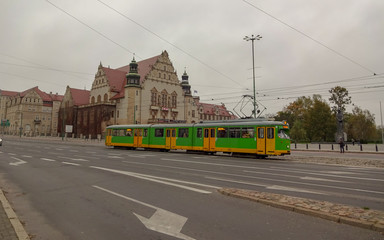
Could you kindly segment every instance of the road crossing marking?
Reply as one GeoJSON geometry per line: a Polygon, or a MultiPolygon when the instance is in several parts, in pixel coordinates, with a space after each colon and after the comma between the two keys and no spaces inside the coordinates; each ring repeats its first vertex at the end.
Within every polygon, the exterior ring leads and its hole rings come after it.
{"type": "Polygon", "coordinates": [[[39,158],[44,161],[48,161],[52,162],[56,161],[56,160],[45,158],[39,158]]]}
{"type": "Polygon", "coordinates": [[[68,162],[60,162],[67,165],[80,166],[80,164],[68,162]]]}
{"type": "Polygon", "coordinates": [[[73,158],[62,156],[58,156],[58,158],[62,158],[75,161],[85,161],[83,162],[88,161],[90,161],[85,159],[79,158],[73,158]]]}

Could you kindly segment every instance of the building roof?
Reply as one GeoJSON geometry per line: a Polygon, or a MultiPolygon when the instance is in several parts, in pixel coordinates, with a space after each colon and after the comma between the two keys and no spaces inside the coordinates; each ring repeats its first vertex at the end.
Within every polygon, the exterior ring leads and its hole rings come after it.
{"type": "Polygon", "coordinates": [[[200,108],[202,107],[204,115],[205,114],[212,115],[216,115],[216,110],[218,111],[218,115],[222,116],[226,116],[228,117],[233,115],[229,113],[229,112],[225,106],[226,105],[219,105],[204,103],[198,102],[200,103],[197,103],[198,108],[200,108]]]}
{"type": "Polygon", "coordinates": [[[20,93],[18,92],[12,91],[0,90],[0,96],[5,96],[12,97],[17,95],[18,94],[20,93]]]}
{"type": "MultiPolygon", "coordinates": [[[[129,72],[130,68],[130,65],[128,65],[115,69],[113,69],[104,67],[102,68],[105,73],[110,85],[112,93],[113,92],[117,92],[117,94],[110,99],[116,99],[123,98],[125,94],[124,87],[126,84],[126,76],[129,72]]],[[[142,84],[145,78],[152,68],[152,67],[156,62],[161,55],[159,55],[154,57],[137,62],[138,66],[138,73],[140,76],[140,84],[142,84]]]]}
{"type": "Polygon", "coordinates": [[[70,92],[73,100],[73,104],[76,106],[85,105],[89,104],[90,92],[89,90],[84,90],[72,88],[70,88],[70,92]]]}

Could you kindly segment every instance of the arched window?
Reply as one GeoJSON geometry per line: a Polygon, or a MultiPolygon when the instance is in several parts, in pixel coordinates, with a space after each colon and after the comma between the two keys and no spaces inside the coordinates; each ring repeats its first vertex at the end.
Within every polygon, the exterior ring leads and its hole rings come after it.
{"type": "Polygon", "coordinates": [[[95,98],[96,97],[92,96],[91,101],[92,104],[96,103],[95,102],[95,98]]]}
{"type": "Polygon", "coordinates": [[[108,102],[108,94],[104,94],[104,102],[108,102]]]}
{"type": "Polygon", "coordinates": [[[101,96],[99,94],[97,98],[97,103],[100,103],[101,101],[101,96]]]}

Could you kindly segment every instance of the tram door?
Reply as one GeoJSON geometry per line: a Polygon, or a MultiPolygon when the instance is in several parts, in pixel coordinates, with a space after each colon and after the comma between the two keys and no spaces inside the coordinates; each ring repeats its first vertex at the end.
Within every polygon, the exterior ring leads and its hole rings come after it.
{"type": "Polygon", "coordinates": [[[274,127],[258,127],[257,130],[257,154],[271,154],[275,152],[275,131],[274,127]]]}
{"type": "Polygon", "coordinates": [[[112,129],[107,129],[106,141],[106,145],[110,145],[111,144],[112,136],[112,129]]]}
{"type": "Polygon", "coordinates": [[[166,129],[166,149],[175,149],[176,147],[176,129],[166,129]]]}
{"type": "Polygon", "coordinates": [[[142,137],[143,129],[134,129],[134,147],[142,147],[142,137]]]}
{"type": "Polygon", "coordinates": [[[215,143],[216,139],[215,132],[215,128],[204,128],[204,143],[203,150],[206,151],[215,151],[215,143]]]}

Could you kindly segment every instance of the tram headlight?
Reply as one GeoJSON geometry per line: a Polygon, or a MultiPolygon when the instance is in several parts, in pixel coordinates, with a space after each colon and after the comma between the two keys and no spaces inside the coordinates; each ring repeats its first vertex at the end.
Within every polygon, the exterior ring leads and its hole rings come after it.
{"type": "Polygon", "coordinates": [[[291,146],[287,145],[287,149],[291,148],[289,147],[291,146]]]}

